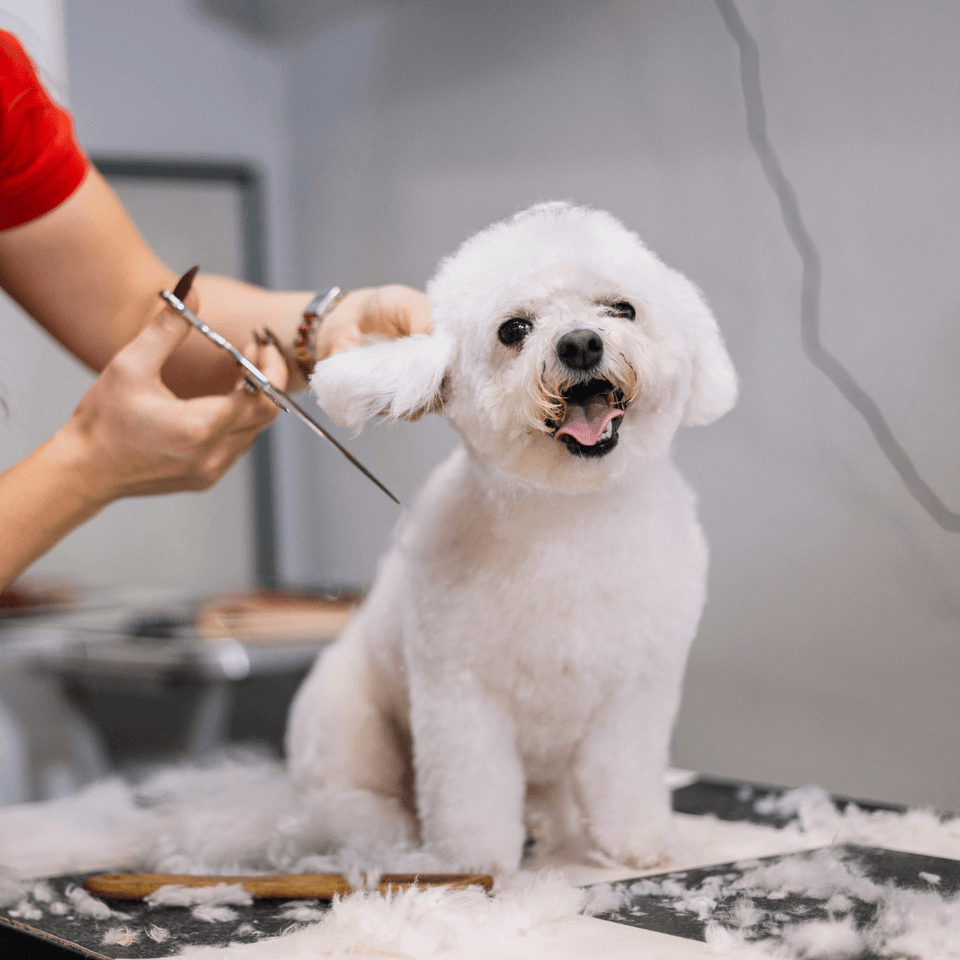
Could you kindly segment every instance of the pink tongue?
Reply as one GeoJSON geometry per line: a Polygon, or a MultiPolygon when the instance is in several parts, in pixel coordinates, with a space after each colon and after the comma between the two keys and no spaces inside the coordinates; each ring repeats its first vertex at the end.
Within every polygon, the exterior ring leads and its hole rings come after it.
{"type": "Polygon", "coordinates": [[[587,401],[586,405],[572,404],[568,405],[566,418],[556,434],[557,438],[566,434],[572,435],[580,444],[587,446],[595,445],[607,424],[612,420],[623,415],[623,410],[610,407],[603,396],[596,396],[587,401]]]}

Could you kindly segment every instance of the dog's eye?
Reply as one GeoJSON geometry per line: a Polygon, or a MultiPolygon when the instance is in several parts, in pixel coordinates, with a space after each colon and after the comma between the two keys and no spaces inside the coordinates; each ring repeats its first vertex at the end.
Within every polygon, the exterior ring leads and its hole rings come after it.
{"type": "Polygon", "coordinates": [[[520,317],[512,317],[501,324],[498,330],[498,338],[504,345],[511,346],[517,345],[523,341],[532,329],[532,323],[527,319],[520,317]]]}
{"type": "Polygon", "coordinates": [[[608,308],[614,315],[632,321],[636,318],[636,311],[632,304],[627,301],[618,301],[608,304],[608,308]]]}

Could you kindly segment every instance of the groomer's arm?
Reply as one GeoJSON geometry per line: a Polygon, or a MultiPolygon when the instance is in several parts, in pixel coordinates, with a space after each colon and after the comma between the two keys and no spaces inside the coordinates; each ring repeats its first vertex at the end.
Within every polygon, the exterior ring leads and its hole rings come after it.
{"type": "MultiPolygon", "coordinates": [[[[93,167],[77,191],[56,209],[25,225],[0,232],[0,285],[59,341],[94,370],[102,370],[113,355],[149,323],[158,310],[160,289],[174,287],[177,277],[148,247],[113,192],[93,167]]],[[[231,279],[200,274],[196,282],[203,319],[238,346],[248,343],[253,331],[269,327],[285,347],[293,345],[304,308],[313,296],[313,292],[272,292],[231,279]]],[[[428,310],[424,294],[400,285],[355,290],[338,304],[321,326],[317,340],[319,357],[357,342],[366,334],[393,336],[429,329],[428,310]]],[[[236,383],[237,369],[233,359],[195,332],[176,351],[163,369],[163,380],[180,398],[230,392],[236,383]]],[[[298,371],[290,367],[290,388],[304,385],[298,371]]]]}

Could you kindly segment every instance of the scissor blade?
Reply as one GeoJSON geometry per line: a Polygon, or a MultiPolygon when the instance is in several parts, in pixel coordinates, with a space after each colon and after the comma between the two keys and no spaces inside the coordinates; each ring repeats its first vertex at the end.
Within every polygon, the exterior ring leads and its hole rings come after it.
{"type": "Polygon", "coordinates": [[[331,435],[321,426],[287,394],[283,391],[277,390],[289,407],[289,411],[295,414],[305,424],[329,442],[358,469],[374,483],[396,503],[401,504],[396,496],[331,435]]]}
{"type": "MultiPolygon", "coordinates": [[[[182,301],[181,296],[164,289],[159,295],[166,303],[211,341],[231,354],[237,362],[249,375],[246,379],[282,410],[293,413],[305,424],[331,444],[358,469],[374,483],[396,503],[401,504],[397,497],[331,435],[321,426],[284,391],[274,386],[262,371],[248,359],[228,341],[196,316],[182,301]]],[[[199,268],[195,267],[181,278],[175,289],[185,297],[199,268]]]]}

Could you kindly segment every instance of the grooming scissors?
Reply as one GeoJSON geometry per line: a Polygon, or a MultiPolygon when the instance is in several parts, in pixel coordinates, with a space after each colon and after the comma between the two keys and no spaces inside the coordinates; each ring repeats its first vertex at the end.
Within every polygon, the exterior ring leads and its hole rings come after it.
{"type": "Polygon", "coordinates": [[[199,268],[194,267],[181,277],[172,293],[165,289],[160,292],[160,297],[176,312],[213,343],[230,353],[244,371],[245,386],[252,390],[261,392],[283,411],[292,413],[302,422],[317,434],[325,439],[395,502],[401,503],[381,482],[289,396],[285,391],[273,385],[264,373],[241,353],[237,348],[195,315],[183,302],[190,288],[199,268]]]}

